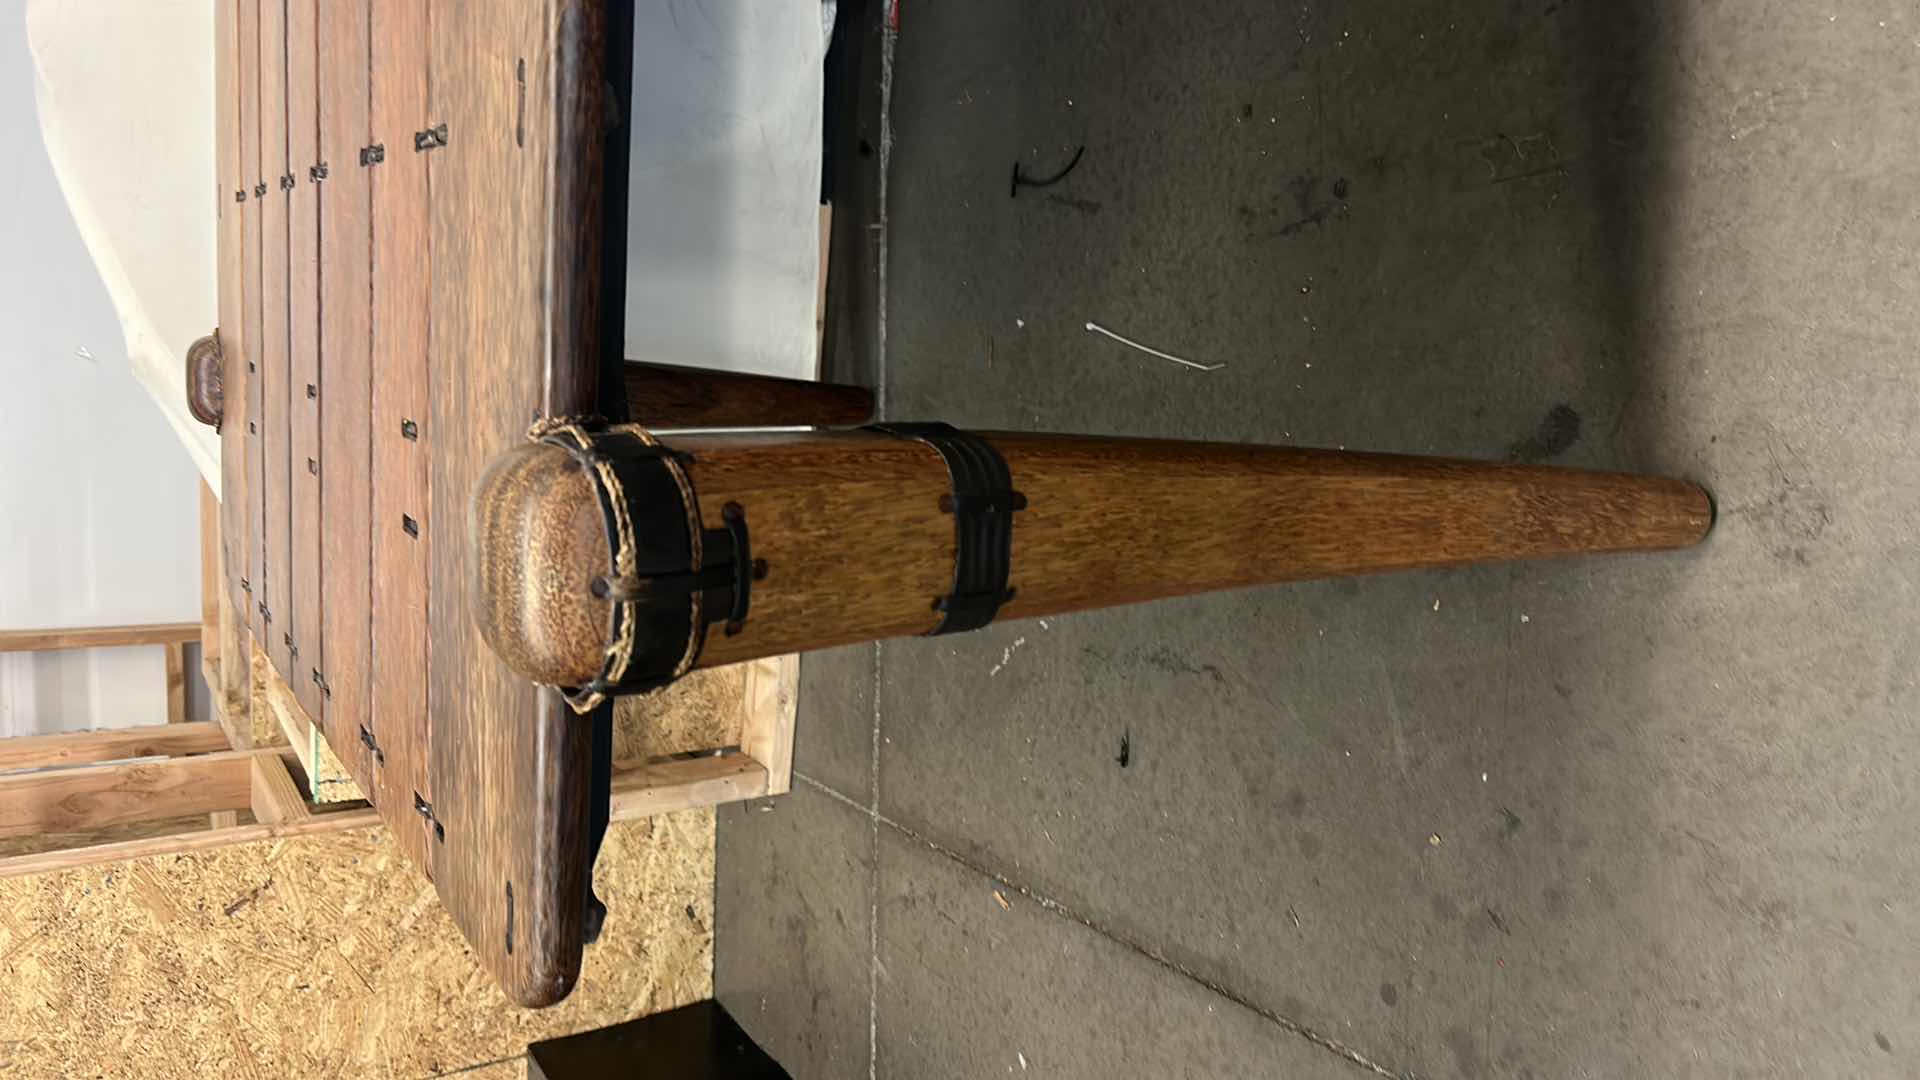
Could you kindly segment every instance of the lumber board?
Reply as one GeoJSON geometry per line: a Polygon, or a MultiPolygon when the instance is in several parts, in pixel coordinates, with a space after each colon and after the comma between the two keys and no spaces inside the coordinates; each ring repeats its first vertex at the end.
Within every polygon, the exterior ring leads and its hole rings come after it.
{"type": "Polygon", "coordinates": [[[284,825],[306,820],[312,816],[306,800],[293,779],[286,761],[276,754],[263,753],[253,755],[250,765],[250,809],[256,821],[270,825],[284,825]]]}
{"type": "Polygon", "coordinates": [[[157,645],[192,641],[199,637],[201,624],[190,622],[174,623],[0,631],[0,653],[8,652],[157,645]]]}
{"type": "Polygon", "coordinates": [[[796,653],[746,662],[745,688],[741,704],[743,716],[739,744],[743,753],[761,764],[767,773],[765,795],[783,794],[790,790],[794,732],[797,710],[800,658],[796,653]]]}
{"type": "Polygon", "coordinates": [[[763,764],[740,752],[618,767],[613,774],[610,816],[617,820],[655,816],[681,810],[755,798],[768,794],[768,771],[763,764]]]}
{"type": "Polygon", "coordinates": [[[102,764],[0,776],[0,839],[46,832],[75,832],[140,821],[242,808],[249,806],[251,751],[225,751],[203,755],[133,763],[102,764]]]}
{"type": "Polygon", "coordinates": [[[201,754],[229,750],[229,743],[219,724],[212,722],[185,722],[0,739],[0,771],[68,766],[136,758],[201,754]]]}

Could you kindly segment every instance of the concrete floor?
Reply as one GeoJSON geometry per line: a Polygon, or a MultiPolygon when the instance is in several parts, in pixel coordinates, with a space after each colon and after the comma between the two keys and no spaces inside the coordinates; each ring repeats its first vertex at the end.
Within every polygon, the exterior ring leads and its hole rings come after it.
{"type": "Polygon", "coordinates": [[[1262,589],[807,656],[793,794],[720,815],[717,995],[797,1077],[1852,1076],[1920,1074],[1920,693],[1916,693],[1916,414],[1920,412],[1920,17],[1909,4],[1537,0],[1322,0],[1290,10],[1248,0],[1195,4],[907,0],[892,79],[883,404],[886,416],[992,427],[1294,443],[1627,468],[1690,476],[1716,492],[1721,518],[1709,543],[1685,554],[1540,563],[1262,589]],[[1085,333],[1088,320],[1224,370],[1189,371],[1085,333]],[[1007,197],[1010,164],[1051,172],[1084,143],[1085,159],[1063,184],[1007,197]]]}

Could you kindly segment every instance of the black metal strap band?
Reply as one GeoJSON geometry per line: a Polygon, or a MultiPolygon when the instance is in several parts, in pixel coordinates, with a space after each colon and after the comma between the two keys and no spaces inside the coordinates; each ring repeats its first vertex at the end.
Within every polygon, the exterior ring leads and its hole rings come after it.
{"type": "MultiPolygon", "coordinates": [[[[634,577],[648,583],[648,603],[613,603],[611,639],[621,636],[624,620],[634,619],[634,654],[617,680],[605,669],[581,689],[598,694],[633,694],[656,688],[674,671],[684,649],[691,618],[691,594],[706,585],[692,569],[691,543],[686,528],[641,528],[639,523],[655,521],[663,506],[680,507],[681,494],[664,460],[671,451],[622,430],[588,430],[593,449],[584,452],[558,437],[547,440],[568,450],[590,467],[598,458],[609,462],[619,479],[619,495],[625,503],[628,520],[634,523],[634,577]]],[[[611,492],[595,478],[594,486],[609,541],[617,546],[619,534],[611,492]]],[[[621,588],[613,569],[617,550],[609,561],[609,574],[596,582],[596,593],[621,588]]]]}
{"type": "Polygon", "coordinates": [[[584,423],[547,433],[540,440],[563,448],[581,464],[592,483],[609,543],[609,570],[592,582],[595,595],[612,601],[609,642],[632,641],[625,664],[619,663],[620,649],[611,646],[600,673],[570,693],[570,700],[589,701],[595,696],[641,693],[664,685],[697,660],[708,625],[724,620],[727,634],[739,634],[749,613],[752,581],[766,574],[765,561],[752,559],[745,511],[733,502],[722,508],[723,528],[700,530],[700,566],[695,566],[689,524],[700,519],[691,487],[680,484],[669,461],[683,464],[691,460],[629,428],[584,423]],[[622,572],[622,543],[632,546],[628,571],[622,572]],[[699,596],[699,626],[694,626],[695,596],[699,596]]]}
{"type": "Polygon", "coordinates": [[[1002,604],[1015,593],[1009,586],[1014,512],[1027,508],[1027,499],[1013,488],[1010,471],[1002,455],[980,436],[937,423],[894,423],[873,425],[868,429],[925,443],[940,453],[949,470],[953,492],[941,499],[941,508],[954,515],[956,543],[955,575],[952,593],[935,601],[935,608],[945,616],[933,635],[975,630],[992,622],[1002,604]]]}

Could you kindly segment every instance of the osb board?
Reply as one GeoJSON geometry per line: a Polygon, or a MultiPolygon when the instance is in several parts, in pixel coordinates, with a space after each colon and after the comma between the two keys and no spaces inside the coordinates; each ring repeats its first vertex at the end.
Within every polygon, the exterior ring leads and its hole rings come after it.
{"type": "Polygon", "coordinates": [[[700,810],[611,826],[596,871],[596,889],[611,909],[602,940],[587,950],[581,982],[565,1003],[535,1012],[510,1005],[478,967],[428,884],[380,828],[273,841],[0,881],[0,1070],[0,1076],[253,1077],[427,1076],[522,1054],[530,1041],[591,1029],[711,996],[713,812],[700,810]]]}
{"type": "Polygon", "coordinates": [[[742,722],[746,670],[741,664],[696,670],[664,688],[645,695],[618,699],[615,709],[614,761],[642,761],[677,753],[739,745],[742,722]]]}

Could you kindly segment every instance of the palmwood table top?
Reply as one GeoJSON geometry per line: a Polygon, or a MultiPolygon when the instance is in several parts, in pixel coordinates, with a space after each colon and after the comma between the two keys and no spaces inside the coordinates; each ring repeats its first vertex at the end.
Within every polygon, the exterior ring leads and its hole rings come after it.
{"type": "Polygon", "coordinates": [[[626,197],[607,187],[607,136],[619,121],[605,47],[613,39],[602,3],[396,0],[221,0],[216,18],[219,337],[224,366],[221,538],[228,594],[263,649],[413,862],[431,881],[483,964],[517,1002],[542,1005],[564,996],[576,978],[589,921],[593,724],[500,663],[480,638],[468,610],[469,553],[463,526],[469,494],[485,463],[521,441],[535,419],[597,412],[606,348],[617,354],[621,336],[601,311],[603,202],[626,197]]]}

